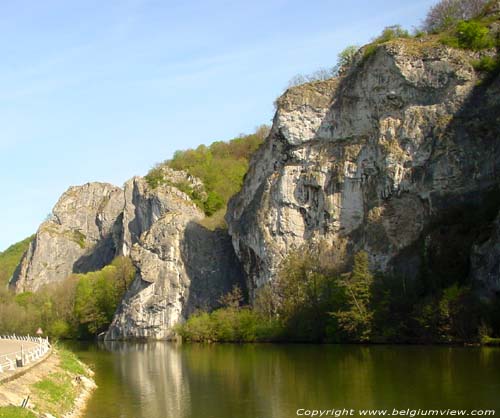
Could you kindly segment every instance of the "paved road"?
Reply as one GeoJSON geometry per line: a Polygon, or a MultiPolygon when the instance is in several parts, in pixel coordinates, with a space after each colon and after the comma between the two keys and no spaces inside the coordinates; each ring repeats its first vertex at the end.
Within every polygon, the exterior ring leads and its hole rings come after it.
{"type": "Polygon", "coordinates": [[[25,350],[35,347],[38,345],[37,343],[26,341],[10,340],[6,340],[0,339],[0,356],[7,354],[13,353],[21,350],[21,344],[22,344],[25,350]]]}

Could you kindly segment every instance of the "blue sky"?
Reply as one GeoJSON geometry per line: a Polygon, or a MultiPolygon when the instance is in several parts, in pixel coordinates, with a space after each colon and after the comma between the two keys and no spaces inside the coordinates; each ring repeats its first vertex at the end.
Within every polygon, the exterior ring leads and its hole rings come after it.
{"type": "Polygon", "coordinates": [[[64,0],[1,0],[0,5],[0,130],[0,181],[2,200],[0,207],[0,250],[34,232],[63,192],[71,185],[100,181],[121,185],[132,176],[145,174],[154,163],[169,158],[175,150],[226,139],[250,132],[261,123],[270,123],[273,115],[273,102],[294,75],[334,65],[338,52],[348,45],[366,43],[386,26],[398,23],[409,29],[420,24],[433,0],[396,1],[392,0],[325,1],[265,0],[244,1],[64,0]]]}

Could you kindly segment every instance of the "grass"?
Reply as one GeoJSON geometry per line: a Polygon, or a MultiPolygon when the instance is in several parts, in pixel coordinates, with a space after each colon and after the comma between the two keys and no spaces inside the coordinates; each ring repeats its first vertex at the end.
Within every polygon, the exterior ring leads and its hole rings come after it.
{"type": "Polygon", "coordinates": [[[37,410],[51,413],[52,415],[61,416],[66,412],[70,410],[76,397],[76,391],[72,383],[72,378],[70,374],[66,373],[53,373],[44,379],[32,385],[33,392],[35,399],[34,401],[37,406],[37,410]]]}
{"type": "Polygon", "coordinates": [[[40,412],[47,412],[55,416],[62,416],[72,408],[77,394],[77,389],[73,381],[76,376],[81,375],[88,375],[84,366],[72,352],[61,347],[57,347],[56,351],[60,361],[57,371],[50,374],[45,378],[32,385],[32,401],[36,406],[36,410],[40,412]]]}
{"type": "Polygon", "coordinates": [[[8,406],[4,407],[0,407],[0,418],[36,418],[36,415],[32,412],[30,410],[15,406],[8,406]]]}
{"type": "Polygon", "coordinates": [[[62,369],[70,373],[78,375],[86,375],[87,373],[84,367],[75,355],[71,351],[58,347],[57,351],[60,358],[60,365],[62,369]]]}
{"type": "Polygon", "coordinates": [[[500,346],[500,338],[486,336],[481,339],[481,343],[484,345],[495,346],[500,346]]]}

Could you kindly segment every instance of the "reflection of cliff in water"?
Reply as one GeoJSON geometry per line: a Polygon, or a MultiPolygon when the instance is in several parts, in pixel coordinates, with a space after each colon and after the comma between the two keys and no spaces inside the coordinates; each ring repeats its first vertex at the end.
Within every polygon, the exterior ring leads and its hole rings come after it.
{"type": "Polygon", "coordinates": [[[189,344],[179,345],[163,342],[140,343],[105,342],[82,353],[82,358],[91,362],[95,359],[98,388],[90,402],[86,418],[258,418],[286,418],[295,416],[298,408],[314,409],[351,408],[389,409],[422,408],[487,408],[500,407],[498,395],[498,368],[500,364],[500,348],[467,349],[452,347],[326,345],[222,344],[189,344]]]}
{"type": "Polygon", "coordinates": [[[99,342],[101,347],[114,353],[115,357],[114,363],[122,378],[137,398],[141,405],[139,418],[164,417],[190,417],[189,384],[188,380],[183,378],[183,366],[181,354],[176,345],[158,342],[144,343],[128,343],[113,341],[99,342]]]}

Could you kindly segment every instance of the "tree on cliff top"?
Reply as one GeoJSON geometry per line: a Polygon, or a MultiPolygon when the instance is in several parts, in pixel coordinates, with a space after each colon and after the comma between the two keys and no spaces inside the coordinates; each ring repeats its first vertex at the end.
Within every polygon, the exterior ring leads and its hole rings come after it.
{"type": "Polygon", "coordinates": [[[488,0],[441,0],[429,10],[423,24],[423,29],[427,32],[433,33],[448,29],[461,20],[467,20],[478,16],[484,8],[488,2],[488,0]]]}

